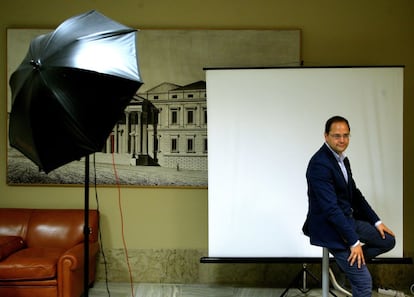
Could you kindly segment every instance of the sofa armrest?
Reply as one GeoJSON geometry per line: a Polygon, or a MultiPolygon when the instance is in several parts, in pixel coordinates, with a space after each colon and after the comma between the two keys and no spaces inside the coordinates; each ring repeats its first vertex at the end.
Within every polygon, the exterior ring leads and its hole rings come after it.
{"type": "MultiPolygon", "coordinates": [[[[80,243],[66,251],[60,258],[58,262],[57,282],[59,288],[64,288],[59,293],[59,297],[80,296],[83,291],[84,258],[84,244],[80,243]]],[[[92,283],[95,279],[97,254],[99,250],[99,246],[98,242],[89,242],[89,283],[92,283]]]]}

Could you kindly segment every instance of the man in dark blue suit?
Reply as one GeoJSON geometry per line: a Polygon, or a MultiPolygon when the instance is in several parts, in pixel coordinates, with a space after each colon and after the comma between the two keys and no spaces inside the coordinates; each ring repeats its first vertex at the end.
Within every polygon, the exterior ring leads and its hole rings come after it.
{"type": "Polygon", "coordinates": [[[372,296],[372,278],[365,264],[365,260],[375,257],[392,249],[395,245],[395,235],[380,219],[356,186],[351,170],[349,161],[344,152],[348,146],[350,135],[350,127],[348,121],[340,116],[334,116],[327,121],[325,127],[325,142],[319,150],[314,154],[309,163],[306,174],[308,189],[308,199],[309,205],[307,217],[303,229],[304,233],[310,237],[311,244],[327,248],[334,257],[338,266],[347,276],[351,284],[353,297],[372,296]]]}

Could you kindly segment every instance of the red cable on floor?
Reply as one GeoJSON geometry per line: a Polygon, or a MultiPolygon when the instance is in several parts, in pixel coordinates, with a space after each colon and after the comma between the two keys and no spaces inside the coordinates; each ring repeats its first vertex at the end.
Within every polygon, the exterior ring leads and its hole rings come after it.
{"type": "Polygon", "coordinates": [[[119,177],[116,169],[114,152],[112,152],[112,162],[118,193],[118,204],[120,213],[121,221],[121,232],[123,244],[124,252],[125,252],[126,260],[127,265],[130,279],[131,291],[132,297],[134,297],[134,288],[132,274],[131,268],[129,260],[128,252],[124,234],[124,223],[121,199],[121,191],[119,177]]]}

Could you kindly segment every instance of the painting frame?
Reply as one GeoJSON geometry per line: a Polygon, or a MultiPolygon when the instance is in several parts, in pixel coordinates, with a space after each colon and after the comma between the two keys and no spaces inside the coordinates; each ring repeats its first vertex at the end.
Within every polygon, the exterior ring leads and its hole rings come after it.
{"type": "MultiPolygon", "coordinates": [[[[144,84],[138,91],[125,111],[125,116],[115,127],[102,151],[94,154],[91,160],[91,173],[90,180],[101,186],[112,186],[117,185],[139,187],[208,188],[208,174],[207,95],[204,69],[214,67],[284,67],[301,66],[301,31],[297,29],[268,29],[264,30],[250,29],[229,30],[225,29],[144,29],[137,32],[138,63],[144,84]]],[[[37,166],[10,145],[7,138],[7,184],[12,186],[39,185],[82,186],[84,181],[83,170],[84,160],[75,161],[54,170],[48,174],[40,171],[37,166]]],[[[7,80],[19,65],[26,53],[31,39],[39,35],[50,33],[52,29],[7,28],[7,80]]],[[[10,87],[8,87],[7,98],[7,115],[9,116],[12,107],[10,87]]]]}

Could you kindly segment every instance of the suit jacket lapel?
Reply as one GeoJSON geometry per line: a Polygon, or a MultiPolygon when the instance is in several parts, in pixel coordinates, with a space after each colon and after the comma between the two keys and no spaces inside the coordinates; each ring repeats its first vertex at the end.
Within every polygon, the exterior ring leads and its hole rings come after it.
{"type": "Polygon", "coordinates": [[[348,190],[350,194],[349,196],[351,199],[352,201],[352,181],[353,181],[352,177],[352,173],[349,160],[347,156],[344,160],[345,167],[348,175],[348,190]]]}
{"type": "Polygon", "coordinates": [[[347,156],[344,160],[344,164],[348,175],[348,184],[349,182],[352,177],[351,169],[350,167],[350,163],[348,158],[347,156]]]}

